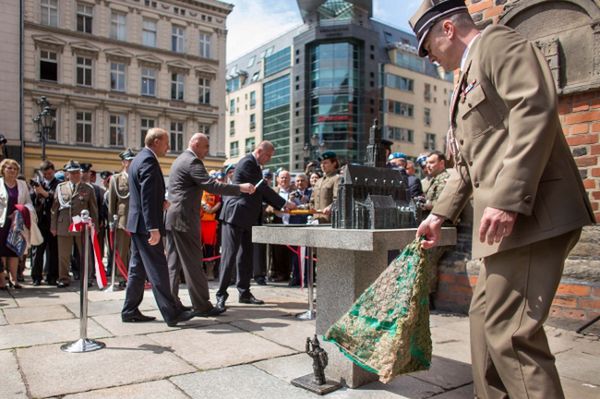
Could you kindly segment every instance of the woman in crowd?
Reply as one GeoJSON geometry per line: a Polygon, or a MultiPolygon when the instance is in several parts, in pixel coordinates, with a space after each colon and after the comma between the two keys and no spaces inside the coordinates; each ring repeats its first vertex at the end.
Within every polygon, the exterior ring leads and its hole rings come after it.
{"type": "MultiPolygon", "coordinates": [[[[9,285],[18,289],[22,288],[17,279],[17,272],[19,257],[7,244],[7,241],[17,205],[25,205],[30,213],[34,213],[33,207],[29,193],[29,189],[26,182],[17,179],[20,171],[20,166],[14,159],[4,159],[0,164],[0,256],[2,259],[2,264],[6,267],[10,274],[9,285]]],[[[7,288],[3,270],[0,274],[0,289],[6,290],[7,288]]]]}

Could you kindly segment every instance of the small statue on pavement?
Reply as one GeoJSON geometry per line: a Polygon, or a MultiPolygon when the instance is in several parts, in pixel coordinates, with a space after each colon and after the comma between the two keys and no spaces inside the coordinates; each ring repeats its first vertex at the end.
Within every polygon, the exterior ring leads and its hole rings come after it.
{"type": "Polygon", "coordinates": [[[306,338],[306,352],[313,360],[314,379],[314,383],[318,385],[323,385],[326,383],[326,379],[324,370],[328,363],[328,356],[325,350],[321,346],[316,334],[315,335],[311,342],[310,336],[306,338]]]}

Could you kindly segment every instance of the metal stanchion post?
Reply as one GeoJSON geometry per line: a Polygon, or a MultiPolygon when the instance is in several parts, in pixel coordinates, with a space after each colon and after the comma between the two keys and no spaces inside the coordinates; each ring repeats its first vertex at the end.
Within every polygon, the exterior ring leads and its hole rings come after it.
{"type": "Polygon", "coordinates": [[[80,338],[76,341],[62,345],[60,349],[66,352],[78,353],[94,351],[105,347],[104,343],[97,341],[91,340],[87,338],[87,322],[88,300],[88,282],[90,250],[90,226],[91,220],[88,209],[81,212],[81,218],[84,225],[82,242],[83,244],[83,268],[81,271],[81,284],[80,307],[80,338]]]}
{"type": "Polygon", "coordinates": [[[112,249],[111,272],[111,281],[110,286],[105,289],[105,292],[112,292],[120,290],[116,284],[115,286],[116,268],[116,235],[118,223],[118,215],[113,215],[113,220],[110,225],[109,240],[109,246],[110,244],[110,236],[112,233],[112,249]]]}
{"type": "Polygon", "coordinates": [[[303,262],[306,266],[307,283],[308,291],[308,310],[296,316],[296,318],[304,320],[312,320],[316,318],[316,312],[314,309],[314,300],[313,283],[314,279],[313,252],[312,247],[306,247],[305,254],[305,259],[303,262]]]}

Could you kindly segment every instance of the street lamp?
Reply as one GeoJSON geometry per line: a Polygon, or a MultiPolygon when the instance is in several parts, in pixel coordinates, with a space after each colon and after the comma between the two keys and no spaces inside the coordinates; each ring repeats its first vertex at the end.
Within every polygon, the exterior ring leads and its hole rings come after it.
{"type": "Polygon", "coordinates": [[[37,132],[39,136],[42,149],[42,160],[45,161],[46,159],[46,145],[48,141],[48,135],[54,124],[54,118],[52,109],[49,102],[45,96],[41,96],[36,102],[40,109],[40,111],[37,116],[32,119],[35,124],[36,122],[38,131],[37,132]]]}
{"type": "Polygon", "coordinates": [[[310,138],[309,142],[305,142],[303,149],[303,153],[305,160],[305,164],[307,165],[314,160],[318,159],[322,153],[326,151],[326,144],[317,134],[313,134],[310,138]]]}

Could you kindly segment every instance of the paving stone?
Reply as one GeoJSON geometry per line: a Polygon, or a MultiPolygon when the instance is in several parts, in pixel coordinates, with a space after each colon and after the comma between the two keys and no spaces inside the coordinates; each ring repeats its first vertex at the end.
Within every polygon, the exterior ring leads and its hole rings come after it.
{"type": "MultiPolygon", "coordinates": [[[[100,301],[92,302],[88,302],[88,316],[95,316],[111,314],[120,314],[123,307],[123,301],[111,299],[111,300],[100,301]]],[[[74,303],[69,303],[65,305],[72,313],[79,317],[80,307],[80,302],[74,303]]],[[[143,312],[148,310],[157,309],[146,302],[144,300],[140,305],[139,309],[143,312]]]]}
{"type": "Polygon", "coordinates": [[[164,346],[172,347],[176,354],[203,370],[242,364],[291,354],[295,351],[276,344],[227,324],[218,324],[212,326],[197,328],[188,328],[165,333],[153,334],[148,336],[164,346]]]}
{"type": "Polygon", "coordinates": [[[0,326],[7,325],[8,323],[6,319],[2,310],[0,310],[0,326]]]}
{"type": "Polygon", "coordinates": [[[575,380],[561,376],[561,381],[566,399],[600,398],[600,385],[583,382],[575,380]]]}
{"type": "Polygon", "coordinates": [[[439,395],[431,397],[433,399],[472,399],[474,394],[474,389],[473,384],[470,384],[454,389],[445,392],[439,395]]]}
{"type": "Polygon", "coordinates": [[[19,292],[14,294],[14,299],[19,307],[34,307],[54,305],[61,305],[65,303],[69,303],[78,302],[80,297],[79,292],[71,289],[71,287],[64,289],[60,289],[53,287],[49,287],[44,289],[25,289],[19,290],[19,292]]]}
{"type": "Polygon", "coordinates": [[[5,317],[10,324],[16,324],[57,320],[71,319],[75,317],[64,305],[51,305],[50,306],[30,307],[22,308],[24,307],[5,309],[4,311],[5,317]]]}
{"type": "Polygon", "coordinates": [[[241,320],[260,320],[278,317],[286,316],[288,313],[275,306],[265,305],[249,305],[234,303],[226,303],[227,311],[218,317],[219,322],[226,323],[241,320]]]}
{"type": "Polygon", "coordinates": [[[14,352],[11,350],[2,350],[0,353],[0,374],[2,377],[2,382],[0,385],[0,398],[7,399],[27,398],[26,386],[22,380],[21,375],[18,369],[18,364],[14,352]]]}
{"type": "Polygon", "coordinates": [[[69,353],[61,351],[59,345],[47,345],[30,348],[18,349],[17,354],[31,392],[31,396],[36,397],[56,396],[154,380],[195,371],[193,367],[172,353],[172,349],[158,345],[145,337],[121,337],[103,340],[107,347],[97,351],[85,353],[69,353]]]}
{"type": "Polygon", "coordinates": [[[168,326],[163,320],[160,311],[155,310],[143,311],[144,315],[157,317],[155,321],[139,323],[123,323],[121,317],[121,313],[115,314],[102,315],[93,317],[94,320],[113,335],[117,336],[136,335],[153,333],[171,331],[177,328],[204,326],[217,323],[213,319],[205,318],[195,318],[185,323],[181,323],[175,328],[168,326]]]}
{"type": "Polygon", "coordinates": [[[232,324],[242,329],[284,346],[290,347],[299,351],[305,351],[306,338],[312,338],[315,333],[315,324],[314,320],[299,320],[290,316],[285,317],[270,318],[255,320],[240,320],[232,322],[232,324]]]}
{"type": "Polygon", "coordinates": [[[288,382],[294,379],[308,374],[314,372],[312,367],[313,361],[305,352],[300,354],[276,358],[253,363],[254,366],[266,372],[271,375],[288,382]]]}
{"type": "Polygon", "coordinates": [[[274,398],[297,399],[315,399],[315,395],[270,375],[250,365],[233,367],[174,377],[169,379],[192,398],[216,398],[239,399],[259,399],[274,398]]]}
{"type": "Polygon", "coordinates": [[[8,292],[0,290],[0,308],[4,309],[7,308],[17,307],[18,305],[16,301],[14,299],[8,292]]]}
{"type": "Polygon", "coordinates": [[[569,351],[556,355],[556,364],[560,376],[569,378],[584,382],[590,383],[594,385],[600,386],[600,362],[598,356],[580,351],[569,351]]]}
{"type": "Polygon", "coordinates": [[[446,313],[435,311],[430,312],[430,327],[446,327],[452,324],[452,326],[462,324],[466,326],[461,328],[464,332],[464,327],[468,333],[469,320],[468,322],[468,316],[450,313],[446,313]]]}
{"type": "Polygon", "coordinates": [[[449,328],[439,326],[431,328],[433,348],[433,355],[464,363],[470,364],[471,360],[470,351],[469,334],[459,330],[453,330],[449,328]]]}
{"type": "Polygon", "coordinates": [[[158,398],[162,399],[166,398],[171,399],[188,399],[189,397],[173,384],[167,380],[163,380],[137,384],[129,385],[118,387],[98,390],[77,394],[64,396],[63,399],[147,399],[158,398]]]}
{"type": "MultiPolygon", "coordinates": [[[[9,325],[0,327],[0,349],[12,348],[46,344],[53,344],[77,340],[80,335],[80,324],[78,319],[63,320],[31,323],[21,325],[9,325]]],[[[95,338],[111,336],[113,335],[92,320],[88,320],[88,338],[95,338]]]]}
{"type": "Polygon", "coordinates": [[[433,357],[430,370],[408,374],[416,378],[447,390],[462,386],[466,384],[472,383],[472,377],[471,366],[468,364],[445,358],[434,356],[433,357]]]}
{"type": "Polygon", "coordinates": [[[357,389],[350,389],[344,388],[333,393],[327,396],[337,399],[399,399],[403,398],[418,399],[424,399],[443,392],[442,388],[424,382],[409,376],[401,376],[386,384],[376,382],[368,384],[357,389]]]}

